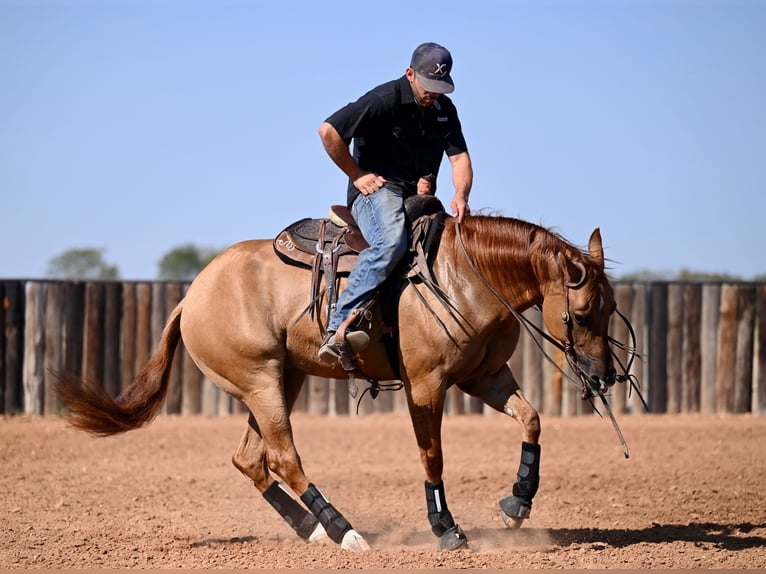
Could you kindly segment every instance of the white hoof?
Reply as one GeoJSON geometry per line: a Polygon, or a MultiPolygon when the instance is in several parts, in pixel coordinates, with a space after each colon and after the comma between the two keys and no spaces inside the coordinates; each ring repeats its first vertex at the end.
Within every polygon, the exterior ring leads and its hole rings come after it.
{"type": "Polygon", "coordinates": [[[315,528],[309,538],[309,542],[315,544],[320,544],[325,543],[330,540],[324,528],[321,523],[317,523],[315,528]]]}
{"type": "Polygon", "coordinates": [[[516,530],[520,529],[523,523],[524,519],[515,517],[508,516],[506,513],[501,510],[500,514],[501,514],[502,519],[506,526],[507,527],[512,530],[516,530]]]}
{"type": "Polygon", "coordinates": [[[352,529],[345,534],[341,542],[341,548],[345,550],[350,550],[354,552],[362,552],[370,550],[370,546],[359,533],[352,529]]]}

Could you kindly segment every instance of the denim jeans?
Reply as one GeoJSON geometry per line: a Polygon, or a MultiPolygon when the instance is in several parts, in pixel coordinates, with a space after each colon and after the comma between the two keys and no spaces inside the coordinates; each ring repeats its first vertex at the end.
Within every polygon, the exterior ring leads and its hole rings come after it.
{"type": "Polygon", "coordinates": [[[376,192],[367,196],[360,194],[353,203],[351,211],[369,247],[361,252],[348,278],[347,286],[339,296],[336,310],[328,322],[327,331],[336,331],[342,322],[357,308],[372,298],[376,290],[385,280],[393,270],[407,251],[408,243],[408,234],[406,229],[403,197],[401,193],[384,186],[376,192]]]}

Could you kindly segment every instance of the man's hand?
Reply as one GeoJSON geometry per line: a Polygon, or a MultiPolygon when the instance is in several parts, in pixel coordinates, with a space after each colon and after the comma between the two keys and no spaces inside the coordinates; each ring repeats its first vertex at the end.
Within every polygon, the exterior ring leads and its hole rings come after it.
{"type": "Polygon", "coordinates": [[[417,181],[417,195],[432,195],[432,180],[422,177],[417,181]]]}
{"type": "Polygon", "coordinates": [[[374,173],[361,171],[358,176],[354,180],[354,186],[365,196],[375,193],[385,185],[386,181],[383,177],[374,173]]]}
{"type": "Polygon", "coordinates": [[[459,195],[455,195],[451,202],[452,217],[457,217],[458,223],[462,223],[465,215],[470,215],[470,209],[467,202],[463,197],[459,195]]]}

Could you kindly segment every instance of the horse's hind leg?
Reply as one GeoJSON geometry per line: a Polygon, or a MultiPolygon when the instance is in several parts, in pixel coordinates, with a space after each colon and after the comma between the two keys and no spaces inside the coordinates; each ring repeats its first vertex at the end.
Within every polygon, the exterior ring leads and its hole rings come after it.
{"type": "Polygon", "coordinates": [[[502,518],[507,526],[514,529],[520,527],[522,521],[530,516],[533,499],[538,489],[539,483],[540,448],[539,442],[540,430],[540,421],[538,411],[526,400],[508,366],[506,365],[493,376],[480,380],[460,385],[461,390],[480,399],[489,406],[514,418],[522,427],[521,459],[512,493],[499,501],[502,518]]]}
{"type": "Polygon", "coordinates": [[[275,381],[262,384],[257,391],[244,399],[251,413],[245,433],[233,458],[234,465],[244,474],[250,478],[265,498],[296,531],[302,538],[317,541],[326,535],[345,549],[360,551],[369,549],[368,544],[351,526],[348,522],[305,476],[300,459],[294,444],[289,414],[302,385],[304,375],[297,373],[285,374],[283,388],[275,381]],[[283,479],[292,492],[300,493],[301,501],[310,509],[310,513],[294,499],[272,474],[283,479]]]}
{"type": "Polygon", "coordinates": [[[244,475],[251,479],[266,500],[296,532],[303,539],[315,542],[327,537],[324,529],[314,516],[303,507],[283,486],[279,481],[270,474],[267,463],[265,446],[260,434],[257,423],[251,413],[248,420],[248,426],[234,455],[232,462],[244,475]]]}

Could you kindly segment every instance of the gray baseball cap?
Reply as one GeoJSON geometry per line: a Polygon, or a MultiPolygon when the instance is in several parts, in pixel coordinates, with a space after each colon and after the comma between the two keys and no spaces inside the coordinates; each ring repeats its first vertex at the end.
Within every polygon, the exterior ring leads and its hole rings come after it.
{"type": "Polygon", "coordinates": [[[450,75],[453,61],[450,52],[439,44],[430,42],[419,45],[413,53],[410,66],[416,74],[419,83],[426,91],[443,94],[454,92],[454,84],[450,75]]]}

